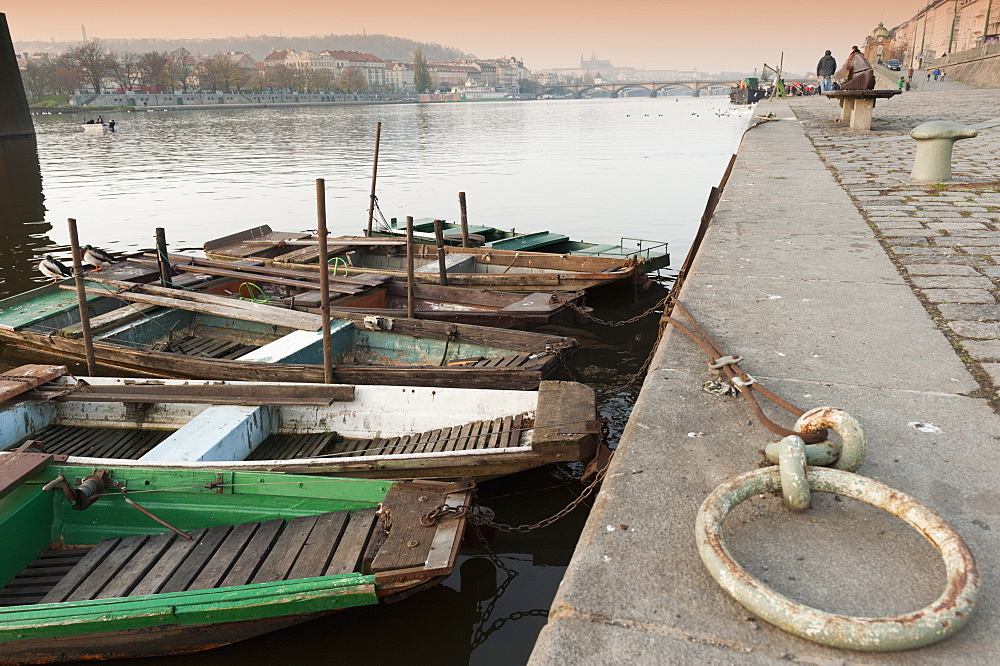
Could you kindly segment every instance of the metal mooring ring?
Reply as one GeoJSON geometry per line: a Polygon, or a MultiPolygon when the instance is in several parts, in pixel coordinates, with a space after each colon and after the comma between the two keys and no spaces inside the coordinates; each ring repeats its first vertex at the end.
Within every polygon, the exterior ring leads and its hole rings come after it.
{"type": "Polygon", "coordinates": [[[833,407],[821,407],[810,410],[801,416],[796,422],[794,430],[799,432],[812,433],[829,428],[834,430],[842,438],[842,444],[839,456],[833,466],[838,469],[853,472],[859,468],[863,461],[866,454],[866,438],[860,423],[852,416],[844,410],[833,407]]]}
{"type": "Polygon", "coordinates": [[[810,488],[807,476],[807,465],[804,441],[799,436],[791,435],[781,439],[779,446],[779,468],[783,501],[787,509],[796,512],[804,511],[810,507],[810,488]]]}
{"type": "Polygon", "coordinates": [[[722,524],[728,514],[742,502],[754,496],[780,488],[780,475],[777,466],[747,472],[719,486],[702,504],[696,521],[696,535],[699,554],[713,578],[742,605],[766,621],[801,638],[834,647],[865,651],[890,651],[916,648],[940,641],[965,625],[979,597],[980,577],[974,557],[958,533],[937,514],[914,499],[868,477],[829,468],[808,467],[808,478],[813,491],[837,493],[883,509],[912,526],[938,550],[946,568],[947,580],[944,592],[931,604],[920,610],[894,617],[882,618],[858,617],[829,613],[798,603],[779,594],[751,575],[734,559],[723,541],[722,524]]]}

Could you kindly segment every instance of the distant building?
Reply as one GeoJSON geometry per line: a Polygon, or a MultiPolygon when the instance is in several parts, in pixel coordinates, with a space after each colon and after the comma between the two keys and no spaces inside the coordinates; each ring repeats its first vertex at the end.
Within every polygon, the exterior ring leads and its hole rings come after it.
{"type": "Polygon", "coordinates": [[[387,83],[385,62],[373,54],[355,51],[325,50],[317,53],[312,51],[274,50],[266,56],[263,62],[265,68],[272,68],[281,65],[294,70],[328,70],[335,82],[343,71],[349,68],[359,71],[364,77],[370,87],[385,87],[387,83]]]}
{"type": "Polygon", "coordinates": [[[866,39],[865,52],[871,58],[877,59],[877,47],[882,45],[883,59],[899,59],[903,64],[904,69],[910,67],[919,68],[926,62],[945,55],[976,49],[988,44],[1000,42],[1000,3],[995,3],[991,0],[933,0],[907,21],[888,31],[881,25],[866,39]]]}
{"type": "Polygon", "coordinates": [[[386,85],[391,90],[406,92],[411,92],[415,91],[414,73],[414,64],[391,61],[386,61],[386,85]]]}

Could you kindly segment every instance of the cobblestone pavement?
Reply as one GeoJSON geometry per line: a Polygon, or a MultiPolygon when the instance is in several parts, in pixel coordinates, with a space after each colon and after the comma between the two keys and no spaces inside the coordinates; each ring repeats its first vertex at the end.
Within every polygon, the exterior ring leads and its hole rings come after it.
{"type": "MultiPolygon", "coordinates": [[[[839,107],[834,101],[819,97],[796,97],[788,101],[823,160],[855,202],[900,271],[981,384],[983,398],[990,399],[995,409],[1000,410],[1000,270],[1000,90],[933,90],[931,86],[924,90],[910,92],[878,104],[873,113],[872,132],[854,132],[838,121],[839,107]],[[977,127],[980,136],[955,143],[952,182],[929,185],[910,183],[909,176],[915,154],[915,143],[908,131],[925,121],[942,119],[952,120],[977,127]]],[[[802,206],[810,224],[823,224],[821,208],[802,206]]],[[[906,358],[905,339],[900,341],[901,363],[920,361],[906,358]]]]}

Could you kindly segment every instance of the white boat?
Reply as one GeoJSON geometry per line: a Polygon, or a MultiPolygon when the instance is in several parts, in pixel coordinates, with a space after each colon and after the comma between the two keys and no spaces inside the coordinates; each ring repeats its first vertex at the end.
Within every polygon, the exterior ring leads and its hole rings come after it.
{"type": "Polygon", "coordinates": [[[386,386],[138,379],[67,376],[65,366],[32,366],[17,368],[0,377],[0,413],[0,465],[20,449],[37,450],[58,456],[60,461],[92,468],[107,466],[153,468],[157,467],[251,471],[273,471],[387,479],[492,478],[555,462],[590,461],[599,451],[601,437],[593,389],[579,383],[547,381],[536,391],[386,386]]]}
{"type": "Polygon", "coordinates": [[[117,123],[113,126],[109,124],[85,123],[83,126],[85,134],[101,134],[118,131],[117,130],[119,126],[117,123]]]}

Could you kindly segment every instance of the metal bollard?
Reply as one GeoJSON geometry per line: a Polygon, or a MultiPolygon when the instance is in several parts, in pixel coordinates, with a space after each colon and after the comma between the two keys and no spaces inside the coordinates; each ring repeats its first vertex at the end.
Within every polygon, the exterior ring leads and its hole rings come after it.
{"type": "Polygon", "coordinates": [[[917,142],[916,153],[910,179],[917,182],[934,183],[952,180],[951,161],[954,143],[959,140],[976,137],[978,133],[977,129],[952,121],[932,121],[920,125],[913,129],[910,134],[917,142]]]}

